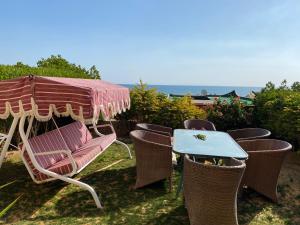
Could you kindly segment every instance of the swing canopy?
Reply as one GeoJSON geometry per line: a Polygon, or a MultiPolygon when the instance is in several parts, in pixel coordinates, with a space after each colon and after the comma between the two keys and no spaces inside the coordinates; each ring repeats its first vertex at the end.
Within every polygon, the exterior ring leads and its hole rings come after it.
{"type": "Polygon", "coordinates": [[[29,116],[34,116],[37,120],[44,121],[51,119],[53,113],[57,116],[71,116],[74,120],[78,120],[88,124],[98,120],[101,115],[106,120],[123,111],[130,108],[130,97],[128,88],[101,80],[68,78],[49,77],[35,76],[31,75],[13,79],[0,81],[0,119],[6,119],[10,114],[14,117],[20,117],[24,115],[29,116]]]}

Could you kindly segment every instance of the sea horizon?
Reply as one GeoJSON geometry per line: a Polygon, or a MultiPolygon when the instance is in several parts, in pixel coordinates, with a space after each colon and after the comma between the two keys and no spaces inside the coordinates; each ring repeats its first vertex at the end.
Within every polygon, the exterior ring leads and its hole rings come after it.
{"type": "MultiPolygon", "coordinates": [[[[185,95],[183,94],[200,95],[205,90],[208,94],[212,94],[220,95],[225,94],[234,90],[238,95],[243,97],[247,95],[252,91],[257,92],[262,91],[260,90],[264,87],[246,86],[229,86],[207,85],[175,85],[155,84],[147,84],[148,89],[149,88],[154,88],[158,90],[160,92],[162,92],[166,94],[170,94],[185,95]]],[[[120,84],[131,89],[132,88],[138,84],[120,84]]]]}

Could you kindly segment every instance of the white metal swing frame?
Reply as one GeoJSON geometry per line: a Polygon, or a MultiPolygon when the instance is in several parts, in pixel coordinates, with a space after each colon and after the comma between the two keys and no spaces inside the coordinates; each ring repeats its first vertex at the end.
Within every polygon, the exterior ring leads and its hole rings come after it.
{"type": "MultiPolygon", "coordinates": [[[[106,147],[103,151],[98,154],[92,159],[83,167],[79,170],[77,170],[77,166],[71,154],[70,150],[63,149],[54,151],[50,151],[42,153],[33,153],[30,145],[28,141],[29,134],[32,127],[33,121],[35,117],[32,115],[29,119],[27,129],[25,133],[24,127],[27,116],[23,115],[20,119],[19,126],[19,131],[23,144],[21,151],[21,157],[31,177],[35,183],[43,183],[54,180],[58,179],[78,186],[85,190],[90,192],[96,204],[97,208],[102,208],[100,201],[97,194],[94,189],[89,185],[80,181],[70,178],[74,175],[78,173],[84,169],[88,165],[98,157],[101,153],[107,149],[110,145],[106,147]],[[39,155],[54,154],[58,153],[62,153],[66,155],[69,159],[71,163],[73,169],[71,173],[65,175],[61,175],[43,168],[39,164],[34,157],[39,155]],[[35,179],[34,175],[30,167],[24,157],[25,148],[34,167],[40,172],[52,178],[43,181],[39,181],[35,179]]],[[[13,135],[17,126],[19,118],[15,116],[13,121],[8,134],[0,134],[0,145],[5,139],[5,143],[1,152],[0,159],[0,168],[5,157],[6,153],[11,141],[13,135]]],[[[101,125],[97,125],[97,121],[93,120],[92,127],[98,136],[104,136],[98,129],[101,125]]],[[[128,152],[130,159],[132,159],[130,148],[124,143],[116,139],[111,143],[116,143],[121,145],[125,147],[128,152]]],[[[113,132],[115,132],[110,120],[111,127],[113,132]]]]}
{"type": "Polygon", "coordinates": [[[18,117],[14,117],[14,118],[9,131],[8,134],[6,134],[0,133],[0,147],[3,142],[4,142],[4,144],[0,154],[0,168],[1,168],[8,149],[11,144],[11,141],[17,126],[19,119],[18,117]]]}

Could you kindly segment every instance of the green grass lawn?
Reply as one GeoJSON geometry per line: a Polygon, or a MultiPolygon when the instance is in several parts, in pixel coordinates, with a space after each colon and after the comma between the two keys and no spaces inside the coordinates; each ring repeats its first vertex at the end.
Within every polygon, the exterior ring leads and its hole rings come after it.
{"type": "MultiPolygon", "coordinates": [[[[76,177],[93,186],[100,196],[101,201],[104,206],[104,210],[97,209],[90,194],[76,186],[59,181],[38,185],[33,183],[17,154],[11,154],[0,170],[0,186],[9,182],[16,180],[16,182],[0,190],[0,211],[21,195],[21,197],[17,202],[0,221],[0,223],[27,224],[128,224],[175,224],[188,224],[189,222],[186,210],[183,203],[182,196],[176,199],[175,194],[179,177],[178,172],[174,172],[173,192],[168,193],[167,182],[160,182],[138,190],[133,189],[135,178],[135,160],[130,160],[125,149],[118,145],[113,145],[102,155],[76,177]],[[115,165],[103,170],[100,169],[118,161],[115,165]]],[[[238,201],[238,215],[240,224],[262,225],[300,224],[300,155],[294,153],[287,158],[281,174],[279,183],[280,203],[276,205],[253,191],[247,191],[238,201]]]]}

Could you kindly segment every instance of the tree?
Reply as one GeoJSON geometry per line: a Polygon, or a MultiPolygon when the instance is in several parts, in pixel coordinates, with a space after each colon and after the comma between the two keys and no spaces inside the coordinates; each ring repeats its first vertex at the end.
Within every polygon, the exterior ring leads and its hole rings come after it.
{"type": "Polygon", "coordinates": [[[23,62],[17,62],[15,66],[15,67],[20,68],[30,68],[30,66],[22,63],[23,62]]]}
{"type": "Polygon", "coordinates": [[[300,92],[300,82],[294,82],[292,86],[291,85],[291,89],[294,91],[296,91],[300,92]]]}
{"type": "Polygon", "coordinates": [[[89,70],[89,72],[88,72],[90,76],[94,79],[102,79],[100,77],[100,73],[97,69],[95,65],[93,65],[89,70]]]}
{"type": "Polygon", "coordinates": [[[74,64],[71,64],[65,59],[61,57],[61,55],[54,56],[56,55],[51,55],[50,57],[46,59],[42,58],[37,62],[37,66],[39,67],[52,68],[72,68],[74,69],[78,67],[74,64]]]}
{"type": "Polygon", "coordinates": [[[275,85],[270,81],[266,84],[266,87],[262,89],[262,92],[267,91],[274,90],[275,89],[275,85]]]}
{"type": "Polygon", "coordinates": [[[279,89],[284,90],[288,90],[289,89],[287,85],[287,80],[285,79],[281,82],[281,86],[280,84],[279,89]]]}
{"type": "Polygon", "coordinates": [[[52,55],[48,58],[43,58],[37,62],[37,67],[42,68],[48,68],[61,69],[67,72],[68,71],[79,74],[91,76],[89,77],[96,79],[100,79],[100,74],[96,67],[94,65],[88,70],[83,67],[80,66],[69,62],[60,55],[52,55]]]}

